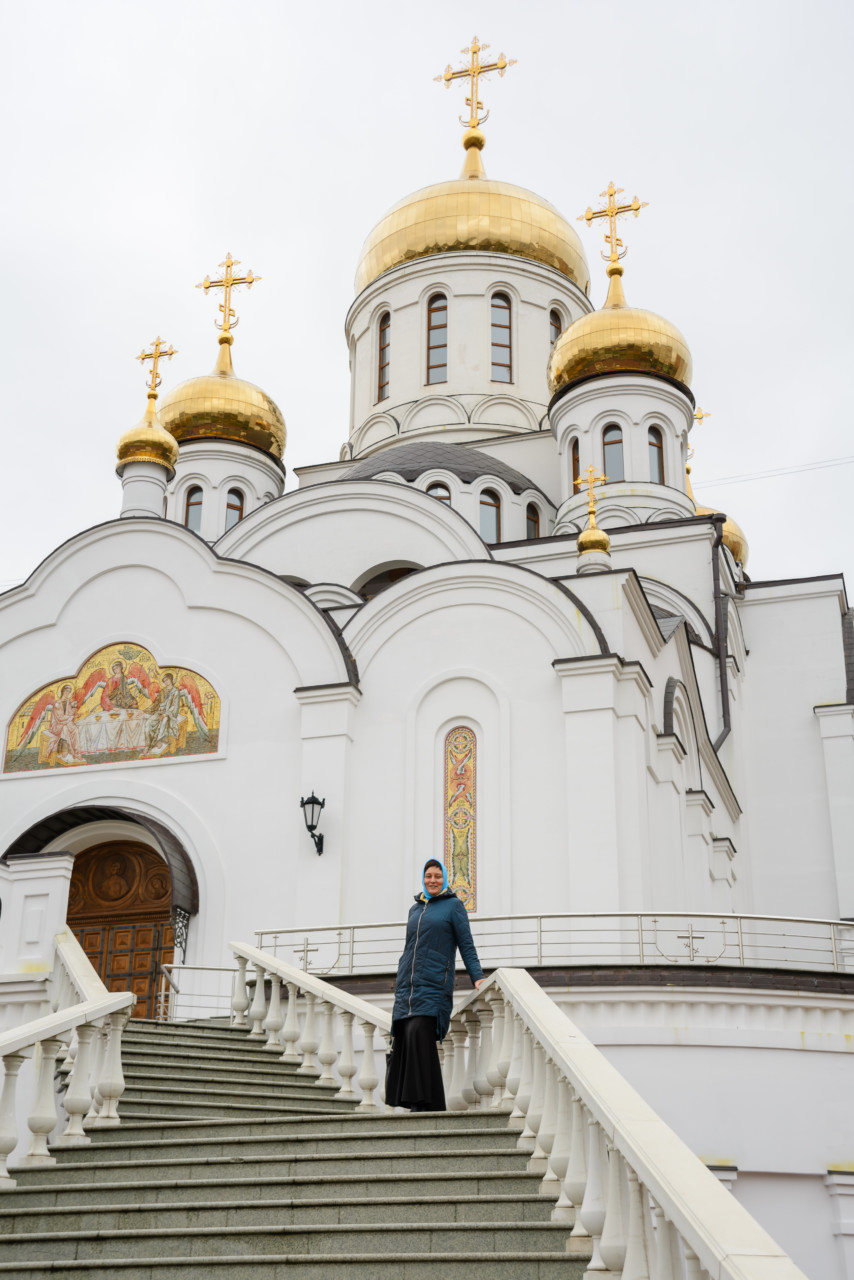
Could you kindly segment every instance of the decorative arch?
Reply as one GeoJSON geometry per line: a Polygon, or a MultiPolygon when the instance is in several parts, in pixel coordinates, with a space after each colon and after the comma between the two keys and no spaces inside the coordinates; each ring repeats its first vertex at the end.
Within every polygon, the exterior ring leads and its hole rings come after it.
{"type": "Polygon", "coordinates": [[[355,458],[372,447],[377,446],[395,437],[400,432],[400,425],[398,421],[393,415],[386,412],[373,414],[352,433],[350,445],[350,456],[355,458]]]}
{"type": "Polygon", "coordinates": [[[687,790],[702,788],[702,777],[698,737],[687,691],[683,683],[671,675],[667,680],[665,686],[663,706],[663,734],[677,737],[686,753],[687,790]]]}
{"type": "Polygon", "coordinates": [[[498,393],[485,397],[477,403],[471,413],[471,421],[473,425],[484,425],[500,427],[511,427],[518,430],[533,431],[539,430],[539,417],[534,407],[527,402],[508,394],[498,393]]]}
{"type": "Polygon", "coordinates": [[[423,396],[413,403],[401,417],[400,435],[428,429],[451,426],[467,426],[470,420],[464,408],[454,397],[439,395],[423,396]]]}

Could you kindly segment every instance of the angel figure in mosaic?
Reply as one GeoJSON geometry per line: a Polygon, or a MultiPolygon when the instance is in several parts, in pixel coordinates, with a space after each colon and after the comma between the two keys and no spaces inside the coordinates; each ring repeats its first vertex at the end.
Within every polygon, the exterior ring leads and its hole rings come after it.
{"type": "Polygon", "coordinates": [[[88,677],[82,688],[77,689],[70,683],[63,684],[54,695],[51,691],[46,692],[37,702],[24,729],[17,747],[18,754],[34,741],[39,741],[39,758],[49,764],[56,763],[64,766],[84,764],[78,721],[80,709],[105,674],[100,668],[88,677]]]}
{"type": "MultiPolygon", "coordinates": [[[[154,694],[151,708],[146,718],[146,747],[145,758],[154,758],[167,754],[175,754],[185,737],[188,719],[192,721],[197,731],[207,737],[208,733],[198,687],[189,676],[185,676],[180,685],[176,684],[175,676],[170,672],[165,672],[162,678],[163,683],[154,694]]],[[[150,689],[153,693],[156,686],[151,685],[150,689]]]]}

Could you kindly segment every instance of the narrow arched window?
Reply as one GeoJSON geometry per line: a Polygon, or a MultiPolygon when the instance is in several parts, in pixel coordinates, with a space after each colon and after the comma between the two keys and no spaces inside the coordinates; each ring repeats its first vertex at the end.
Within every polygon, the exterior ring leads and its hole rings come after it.
{"type": "Polygon", "coordinates": [[[560,335],[562,330],[561,317],[557,310],[552,309],[550,312],[549,322],[550,326],[550,344],[552,347],[560,335]]]}
{"type": "Polygon", "coordinates": [[[661,429],[652,426],[648,432],[650,478],[653,483],[664,484],[664,455],[661,429]]]}
{"type": "Polygon", "coordinates": [[[578,481],[580,477],[580,451],[578,437],[572,440],[571,451],[572,481],[573,493],[578,490],[578,481]]]}
{"type": "Polygon", "coordinates": [[[201,487],[195,486],[188,490],[186,497],[184,521],[185,526],[192,531],[199,533],[201,525],[203,494],[201,487]]]}
{"type": "Polygon", "coordinates": [[[498,543],[501,539],[501,522],[500,499],[494,491],[485,488],[480,495],[480,535],[486,543],[498,543]]]}
{"type": "Polygon", "coordinates": [[[540,514],[536,504],[528,504],[526,510],[526,519],[527,539],[534,539],[539,538],[540,534],[540,514]]]}
{"type": "Polygon", "coordinates": [[[611,424],[605,428],[603,439],[603,460],[604,472],[610,482],[621,482],[624,478],[622,432],[618,426],[611,424]]]}
{"type": "Polygon", "coordinates": [[[236,525],[243,518],[244,512],[244,497],[241,491],[234,489],[228,491],[227,498],[225,528],[226,532],[236,525]]]}
{"type": "Polygon", "coordinates": [[[427,494],[443,502],[450,503],[451,499],[451,495],[448,486],[440,482],[434,482],[427,486],[427,494]]]}
{"type": "Polygon", "coordinates": [[[447,382],[447,298],[442,294],[434,294],[428,302],[427,365],[427,384],[447,382]]]}
{"type": "Polygon", "coordinates": [[[503,293],[494,294],[491,301],[491,380],[508,383],[512,381],[511,316],[511,306],[509,298],[503,293]]]}
{"type": "Polygon", "coordinates": [[[389,394],[390,335],[390,312],[385,312],[382,316],[379,323],[378,370],[378,387],[377,400],[381,401],[387,398],[389,394]]]}

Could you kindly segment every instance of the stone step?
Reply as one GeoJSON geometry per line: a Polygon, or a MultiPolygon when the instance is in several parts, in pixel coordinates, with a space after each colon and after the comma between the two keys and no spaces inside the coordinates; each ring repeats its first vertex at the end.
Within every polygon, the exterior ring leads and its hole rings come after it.
{"type": "Polygon", "coordinates": [[[267,1073],[259,1078],[245,1076],[233,1069],[228,1073],[173,1073],[165,1071],[141,1071],[132,1067],[128,1069],[123,1061],[123,1072],[126,1083],[126,1091],[145,1091],[153,1094],[166,1093],[182,1096],[236,1095],[262,1099],[268,1096],[284,1096],[309,1099],[328,1099],[341,1087],[337,1081],[334,1085],[319,1085],[314,1077],[307,1080],[287,1076],[281,1077],[267,1073]]]}
{"type": "Polygon", "coordinates": [[[102,1231],[84,1230],[63,1233],[37,1232],[3,1240],[3,1262],[48,1262],[167,1257],[175,1252],[199,1259],[225,1254],[322,1255],[376,1253],[442,1253],[471,1252],[558,1253],[565,1255],[570,1228],[565,1223],[510,1221],[501,1222],[427,1223],[415,1222],[393,1224],[351,1223],[342,1225],[298,1226],[223,1226],[102,1231]]]}
{"type": "Polygon", "coordinates": [[[259,1075],[272,1075],[277,1078],[294,1079],[298,1082],[312,1083],[319,1073],[314,1074],[298,1073],[295,1064],[283,1062],[274,1052],[263,1056],[251,1054],[240,1055],[233,1051],[209,1053],[184,1051],[167,1054],[147,1046],[129,1050],[123,1045],[122,1062],[126,1074],[138,1071],[159,1071],[161,1075],[190,1072],[207,1074],[233,1073],[237,1071],[253,1078],[259,1075]]]}
{"type": "Polygon", "coordinates": [[[183,1136],[226,1136],[253,1137],[272,1132],[286,1136],[292,1132],[360,1133],[368,1129],[379,1134],[394,1133],[404,1129],[417,1129],[422,1132],[452,1133],[459,1129],[477,1129],[484,1132],[507,1132],[508,1113],[486,1111],[423,1113],[355,1111],[349,1113],[284,1115],[265,1116],[256,1119],[224,1118],[180,1120],[164,1123],[144,1118],[129,1120],[123,1118],[119,1128],[92,1130],[91,1135],[98,1146],[124,1142],[127,1137],[148,1139],[153,1142],[183,1136]]]}
{"type": "Polygon", "coordinates": [[[237,1061],[262,1064],[269,1063],[278,1064],[285,1070],[296,1072],[301,1064],[281,1061],[282,1049],[268,1051],[262,1042],[251,1041],[244,1037],[233,1042],[226,1041],[210,1043],[201,1038],[184,1042],[176,1039],[160,1040],[154,1036],[127,1039],[126,1034],[122,1040],[123,1057],[125,1052],[142,1057],[163,1055],[168,1058],[186,1061],[237,1061]]]}
{"type": "Polygon", "coordinates": [[[145,1027],[137,1027],[129,1023],[123,1035],[123,1043],[130,1047],[154,1045],[168,1049],[194,1048],[211,1052],[224,1050],[257,1053],[273,1056],[273,1051],[265,1049],[267,1037],[253,1038],[242,1028],[209,1030],[187,1027],[182,1024],[149,1024],[145,1027]]]}
{"type": "Polygon", "coordinates": [[[247,1118],[285,1113],[347,1113],[356,1105],[346,1100],[335,1100],[332,1094],[325,1100],[312,1098],[305,1101],[284,1097],[263,1102],[243,1101],[239,1100],[227,1101],[221,1097],[200,1094],[186,1099],[151,1096],[146,1092],[131,1089],[126,1092],[121,1101],[121,1115],[127,1117],[157,1116],[167,1121],[171,1119],[199,1118],[212,1119],[222,1115],[247,1118]]]}
{"type": "MultiPolygon", "coordinates": [[[[197,1199],[180,1204],[128,1202],[105,1206],[72,1205],[28,1208],[0,1207],[0,1237],[19,1234],[68,1232],[81,1229],[103,1231],[166,1228],[257,1226],[268,1224],[282,1226],[363,1223],[430,1223],[503,1222],[509,1219],[526,1222],[549,1222],[554,1201],[536,1194],[518,1195],[472,1195],[449,1202],[444,1196],[421,1195],[351,1199],[323,1198],[247,1200],[219,1198],[214,1202],[197,1199]]],[[[573,1218],[563,1225],[571,1229],[573,1218]]]]}

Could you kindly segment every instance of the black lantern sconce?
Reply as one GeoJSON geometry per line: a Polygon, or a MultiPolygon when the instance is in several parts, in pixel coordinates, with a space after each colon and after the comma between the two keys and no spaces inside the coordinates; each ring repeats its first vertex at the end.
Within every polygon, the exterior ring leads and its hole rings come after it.
{"type": "Polygon", "coordinates": [[[319,799],[313,792],[307,799],[301,798],[300,804],[302,809],[306,827],[314,843],[318,855],[323,854],[324,836],[317,831],[321,812],[325,805],[325,799],[319,799]]]}

